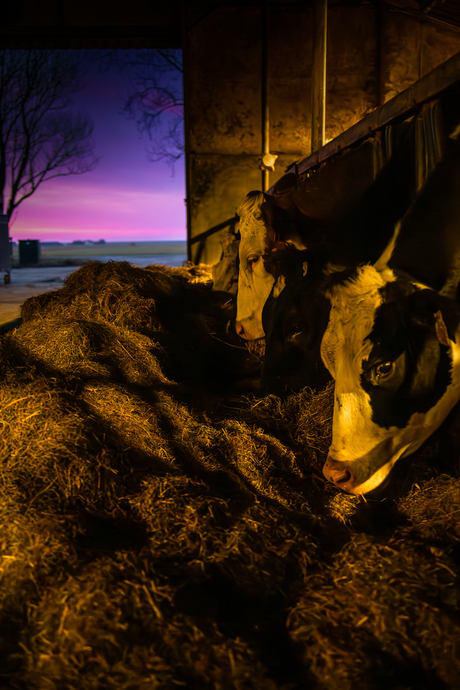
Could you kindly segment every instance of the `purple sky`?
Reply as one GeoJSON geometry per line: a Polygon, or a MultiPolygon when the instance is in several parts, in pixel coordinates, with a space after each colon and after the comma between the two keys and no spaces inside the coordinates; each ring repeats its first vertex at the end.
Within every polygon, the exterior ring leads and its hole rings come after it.
{"type": "Polygon", "coordinates": [[[122,96],[127,91],[128,79],[123,71],[120,75],[116,67],[101,75],[95,65],[84,79],[86,88],[72,96],[74,103],[71,109],[84,111],[94,122],[95,155],[102,158],[93,171],[79,175],[71,175],[45,181],[32,196],[19,205],[9,234],[14,240],[23,239],[55,240],[63,242],[81,239],[120,241],[186,240],[185,182],[184,163],[183,158],[175,164],[173,177],[170,168],[165,162],[153,163],[147,160],[148,137],[144,134],[141,139],[134,120],[130,120],[118,112],[123,106],[122,96]]]}

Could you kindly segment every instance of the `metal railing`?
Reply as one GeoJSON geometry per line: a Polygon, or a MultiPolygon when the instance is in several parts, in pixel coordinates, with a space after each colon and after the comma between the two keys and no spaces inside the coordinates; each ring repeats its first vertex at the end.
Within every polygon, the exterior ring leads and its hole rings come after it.
{"type": "Polygon", "coordinates": [[[301,174],[323,163],[329,158],[352,146],[356,145],[389,125],[407,118],[419,112],[423,104],[436,98],[443,92],[460,82],[460,53],[457,53],[400,93],[376,109],[309,156],[294,163],[286,169],[286,173],[301,174]]]}
{"type": "MultiPolygon", "coordinates": [[[[236,214],[235,216],[226,220],[195,236],[190,239],[190,251],[192,245],[198,242],[200,243],[193,263],[199,264],[206,244],[206,239],[212,235],[228,227],[230,227],[234,231],[239,218],[236,214]]],[[[190,260],[193,257],[189,256],[190,260]]]]}

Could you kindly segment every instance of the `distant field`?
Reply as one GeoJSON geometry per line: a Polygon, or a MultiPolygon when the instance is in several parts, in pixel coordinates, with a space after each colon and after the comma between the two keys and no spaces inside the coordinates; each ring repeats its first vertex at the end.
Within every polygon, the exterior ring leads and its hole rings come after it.
{"type": "MultiPolygon", "coordinates": [[[[100,245],[69,245],[46,246],[40,245],[40,249],[41,259],[52,258],[64,259],[69,258],[95,258],[99,256],[146,255],[175,254],[187,254],[187,246],[185,241],[165,241],[163,242],[110,242],[100,245]]],[[[13,255],[13,259],[18,259],[19,256],[18,247],[14,247],[13,255]]]]}

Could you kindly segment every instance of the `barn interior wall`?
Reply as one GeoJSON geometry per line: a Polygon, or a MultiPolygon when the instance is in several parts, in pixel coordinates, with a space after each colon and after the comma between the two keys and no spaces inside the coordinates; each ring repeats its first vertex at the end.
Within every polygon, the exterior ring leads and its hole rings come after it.
{"type": "MultiPolygon", "coordinates": [[[[204,13],[200,7],[187,4],[185,58],[188,62],[186,89],[189,135],[188,154],[190,234],[192,238],[234,216],[240,202],[249,190],[261,189],[260,157],[261,153],[261,12],[258,6],[244,7],[218,6],[204,13]]],[[[327,100],[326,141],[330,140],[460,50],[460,31],[433,23],[419,13],[409,14],[379,4],[358,6],[328,6],[327,100]]],[[[270,173],[270,186],[282,176],[287,166],[310,154],[311,118],[310,96],[312,53],[312,7],[305,2],[292,2],[269,4],[268,67],[269,73],[270,151],[278,156],[274,173],[270,173]]],[[[214,265],[219,260],[221,248],[218,234],[208,238],[201,260],[214,265]]],[[[196,256],[197,244],[192,246],[192,259],[196,256]]]]}
{"type": "Polygon", "coordinates": [[[381,76],[382,102],[386,102],[452,56],[460,51],[460,31],[426,19],[396,11],[386,6],[382,6],[382,27],[381,76]]]}

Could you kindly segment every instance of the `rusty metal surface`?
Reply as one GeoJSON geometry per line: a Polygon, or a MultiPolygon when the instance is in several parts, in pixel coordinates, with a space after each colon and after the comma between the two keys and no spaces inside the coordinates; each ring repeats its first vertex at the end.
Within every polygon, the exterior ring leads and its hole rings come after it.
{"type": "Polygon", "coordinates": [[[287,168],[286,173],[292,172],[301,173],[310,169],[342,150],[364,139],[374,132],[387,126],[393,122],[411,116],[423,103],[433,99],[449,87],[460,81],[460,53],[458,53],[411,86],[374,111],[317,151],[301,161],[287,168]]]}

